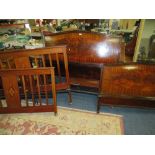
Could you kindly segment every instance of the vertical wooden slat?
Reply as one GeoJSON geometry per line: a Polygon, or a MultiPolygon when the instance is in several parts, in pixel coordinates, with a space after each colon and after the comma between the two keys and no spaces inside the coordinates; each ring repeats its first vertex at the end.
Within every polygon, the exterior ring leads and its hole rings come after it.
{"type": "Polygon", "coordinates": [[[51,78],[52,88],[53,102],[54,110],[56,114],[57,112],[57,106],[56,99],[57,101],[56,96],[56,89],[55,80],[55,76],[54,69],[51,69],[51,78]]]}
{"type": "Polygon", "coordinates": [[[48,100],[47,87],[47,83],[45,74],[43,75],[44,77],[44,88],[46,99],[46,103],[48,106],[48,100]]]}
{"type": "Polygon", "coordinates": [[[4,68],[3,67],[2,60],[0,58],[0,69],[4,68]]]}
{"type": "Polygon", "coordinates": [[[50,65],[50,67],[54,66],[52,64],[52,58],[51,54],[48,54],[50,65]]]}
{"type": "Polygon", "coordinates": [[[69,72],[68,67],[68,62],[66,50],[67,49],[63,50],[64,63],[66,76],[66,80],[68,87],[68,100],[71,105],[72,102],[72,98],[70,86],[69,72]]]}
{"type": "Polygon", "coordinates": [[[64,63],[66,76],[66,80],[68,85],[70,85],[69,74],[68,65],[68,61],[66,51],[63,51],[64,63]]]}
{"type": "Polygon", "coordinates": [[[1,99],[0,100],[0,108],[3,107],[1,99]]]}
{"type": "MultiPolygon", "coordinates": [[[[47,83],[45,74],[43,75],[44,81],[44,88],[46,100],[46,104],[48,105],[48,100],[47,87],[47,83]]],[[[43,67],[46,67],[45,63],[45,59],[44,54],[42,57],[43,67]]]]}
{"type": "Polygon", "coordinates": [[[29,75],[30,85],[30,86],[32,97],[33,106],[35,106],[34,94],[33,87],[32,79],[31,75],[29,75]]]}
{"type": "Polygon", "coordinates": [[[38,61],[36,57],[37,56],[34,57],[35,62],[35,66],[37,69],[38,65],[38,61]]]}
{"type": "Polygon", "coordinates": [[[43,67],[46,67],[45,62],[45,58],[43,54],[42,57],[43,67]]]}
{"type": "Polygon", "coordinates": [[[9,60],[7,58],[7,64],[9,68],[10,70],[11,68],[11,66],[9,60]]]}
{"type": "Polygon", "coordinates": [[[40,104],[42,104],[41,100],[40,89],[40,84],[38,75],[36,75],[37,81],[37,86],[39,99],[40,104]]]}
{"type": "Polygon", "coordinates": [[[26,102],[26,106],[28,106],[28,99],[26,87],[25,82],[25,78],[26,77],[22,76],[22,81],[24,93],[26,102]]]}
{"type": "Polygon", "coordinates": [[[56,57],[57,67],[58,71],[59,81],[62,82],[61,76],[60,65],[58,54],[59,53],[56,53],[56,57]]]}

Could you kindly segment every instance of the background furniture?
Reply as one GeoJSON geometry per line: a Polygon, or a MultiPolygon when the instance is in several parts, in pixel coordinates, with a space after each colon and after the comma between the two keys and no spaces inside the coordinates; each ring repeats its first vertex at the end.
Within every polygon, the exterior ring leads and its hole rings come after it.
{"type": "Polygon", "coordinates": [[[138,34],[139,28],[137,28],[134,33],[133,36],[133,37],[130,41],[126,43],[125,48],[125,55],[129,56],[129,57],[133,58],[136,45],[138,34]]]}
{"type": "Polygon", "coordinates": [[[44,45],[43,36],[41,32],[34,32],[32,28],[31,30],[29,23],[25,20],[21,20],[19,24],[18,22],[17,24],[18,20],[0,20],[0,46],[0,50],[21,49],[29,49],[40,48],[44,47],[44,45]],[[6,21],[13,23],[15,24],[10,24],[4,23],[2,24],[1,22],[5,22],[6,21]],[[15,22],[17,23],[14,23],[15,22]]]}

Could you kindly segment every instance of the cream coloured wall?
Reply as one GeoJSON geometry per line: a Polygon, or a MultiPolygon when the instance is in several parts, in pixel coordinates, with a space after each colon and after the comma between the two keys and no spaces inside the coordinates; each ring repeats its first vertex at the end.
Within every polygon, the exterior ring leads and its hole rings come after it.
{"type": "Polygon", "coordinates": [[[155,19],[146,19],[145,21],[144,28],[141,38],[139,48],[138,47],[138,52],[140,52],[140,50],[143,46],[145,48],[145,52],[147,57],[149,51],[149,47],[150,37],[153,35],[155,35],[155,19]]]}
{"type": "Polygon", "coordinates": [[[138,19],[120,19],[120,29],[127,29],[132,30],[135,24],[138,19]]]}

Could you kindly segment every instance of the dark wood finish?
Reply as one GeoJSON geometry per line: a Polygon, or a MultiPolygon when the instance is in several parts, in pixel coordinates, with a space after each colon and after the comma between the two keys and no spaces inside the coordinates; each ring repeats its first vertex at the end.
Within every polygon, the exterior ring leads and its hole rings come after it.
{"type": "MultiPolygon", "coordinates": [[[[30,69],[20,69],[0,70],[0,76],[2,79],[4,93],[5,97],[4,96],[3,100],[6,100],[6,106],[3,106],[2,102],[2,98],[1,100],[0,113],[12,113],[31,112],[53,112],[57,113],[56,93],[55,80],[55,76],[54,69],[55,68],[51,67],[50,68],[30,69]],[[41,93],[46,93],[47,95],[47,90],[41,92],[41,84],[39,80],[38,76],[42,76],[40,75],[50,76],[51,78],[50,84],[51,88],[49,92],[53,93],[52,94],[53,100],[53,104],[48,105],[45,101],[44,104],[43,103],[42,105],[43,101],[41,101],[41,93]],[[30,88],[29,90],[29,86],[25,85],[25,76],[31,77],[29,81],[30,88]],[[21,93],[21,89],[23,90],[24,94],[24,98],[26,102],[25,106],[21,100],[22,100],[21,93]],[[19,81],[18,80],[22,75],[22,85],[19,85],[19,81]],[[35,85],[32,81],[33,77],[33,81],[37,81],[35,85]],[[37,101],[36,103],[35,100],[39,100],[39,105],[37,101]],[[32,95],[31,96],[29,95],[28,97],[28,93],[32,95]],[[36,77],[38,78],[35,80],[35,76],[36,77]],[[36,90],[38,91],[33,91],[36,90]]],[[[45,82],[44,85],[46,85],[45,82]]]]}
{"type": "Polygon", "coordinates": [[[7,106],[10,108],[15,108],[20,106],[20,97],[18,91],[18,83],[17,78],[16,76],[11,74],[7,74],[2,76],[1,71],[0,73],[0,77],[1,75],[3,85],[4,93],[6,98],[7,106]]]}
{"type": "MultiPolygon", "coordinates": [[[[57,45],[66,44],[67,46],[67,52],[69,65],[69,69],[71,80],[72,85],[77,84],[77,83],[81,86],[88,86],[92,87],[91,82],[92,81],[93,81],[98,84],[100,77],[100,67],[103,63],[106,64],[112,63],[123,62],[125,61],[125,47],[121,37],[113,37],[109,36],[99,33],[95,32],[79,31],[71,31],[67,32],[64,32],[52,34],[45,34],[45,43],[46,47],[49,47],[57,45]],[[79,81],[81,78],[81,82],[79,81]]],[[[94,85],[96,87],[98,88],[98,85],[94,85]]]]}
{"type": "Polygon", "coordinates": [[[72,31],[68,32],[65,32],[57,33],[49,35],[45,35],[45,43],[46,47],[50,47],[52,46],[65,44],[67,45],[67,49],[68,61],[70,62],[95,63],[111,63],[120,61],[124,61],[124,55],[123,57],[124,52],[122,40],[122,38],[118,37],[112,37],[104,35],[100,33],[81,31],[72,31]]]}
{"type": "Polygon", "coordinates": [[[25,24],[24,23],[22,24],[8,24],[0,25],[0,28],[25,28],[25,24]]]}
{"type": "Polygon", "coordinates": [[[75,63],[71,62],[70,64],[69,62],[69,68],[71,80],[71,84],[74,85],[85,86],[89,87],[93,87],[97,88],[99,87],[98,83],[99,84],[101,68],[102,68],[103,64],[99,63],[100,64],[95,63],[91,64],[93,63],[75,63]]]}
{"type": "Polygon", "coordinates": [[[66,52],[66,46],[52,46],[54,47],[38,49],[23,50],[19,50],[4,52],[0,52],[0,59],[1,61],[0,68],[7,69],[17,68],[15,69],[22,68],[29,68],[33,67],[37,68],[44,67],[55,67],[55,74],[58,75],[59,79],[59,80],[56,84],[56,89],[59,90],[65,90],[68,92],[69,102],[70,103],[72,102],[70,88],[70,81],[68,67],[68,60],[66,52]],[[63,67],[63,74],[61,74],[60,62],[63,67]],[[61,79],[63,75],[65,77],[65,81],[62,81],[61,79]]]}
{"type": "Polygon", "coordinates": [[[130,64],[122,64],[108,65],[104,66],[103,70],[102,71],[100,83],[99,98],[97,111],[99,112],[99,106],[103,104],[122,105],[134,106],[149,107],[155,107],[155,64],[140,64],[132,63],[130,64]]]}

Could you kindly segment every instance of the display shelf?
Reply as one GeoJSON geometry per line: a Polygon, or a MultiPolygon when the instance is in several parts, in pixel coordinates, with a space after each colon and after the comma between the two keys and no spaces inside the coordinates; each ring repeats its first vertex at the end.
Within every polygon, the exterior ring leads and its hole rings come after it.
{"type": "Polygon", "coordinates": [[[25,28],[25,23],[21,24],[6,24],[0,25],[0,28],[25,28]]]}
{"type": "Polygon", "coordinates": [[[6,23],[0,24],[0,50],[8,50],[20,48],[27,48],[25,49],[32,48],[41,48],[45,46],[44,44],[44,40],[43,36],[41,32],[33,32],[29,25],[25,25],[30,23],[25,22],[21,23],[10,23],[12,24],[6,23]]]}

